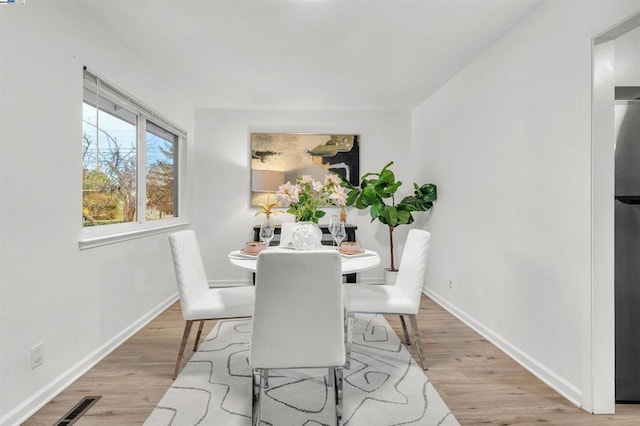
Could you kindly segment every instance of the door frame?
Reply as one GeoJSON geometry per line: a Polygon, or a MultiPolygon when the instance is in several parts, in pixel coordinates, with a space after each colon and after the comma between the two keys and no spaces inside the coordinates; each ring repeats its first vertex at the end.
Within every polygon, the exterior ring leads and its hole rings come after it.
{"type": "Polygon", "coordinates": [[[615,242],[614,229],[615,145],[615,40],[630,31],[640,27],[640,12],[598,35],[592,39],[592,153],[591,176],[591,267],[590,322],[585,325],[585,341],[583,370],[585,385],[582,405],[585,410],[597,414],[609,414],[615,412],[615,303],[614,284],[615,280],[614,247],[615,242]]]}

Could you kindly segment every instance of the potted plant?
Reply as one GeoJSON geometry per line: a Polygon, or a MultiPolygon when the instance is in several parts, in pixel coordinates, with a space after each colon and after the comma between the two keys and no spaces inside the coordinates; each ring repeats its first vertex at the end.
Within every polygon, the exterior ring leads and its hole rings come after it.
{"type": "Polygon", "coordinates": [[[347,205],[362,209],[369,208],[372,223],[376,219],[388,226],[390,249],[390,271],[397,271],[394,255],[393,231],[397,226],[410,224],[415,221],[411,212],[418,211],[427,211],[433,206],[433,202],[437,200],[437,186],[431,183],[420,186],[414,183],[414,195],[407,196],[396,202],[395,195],[402,182],[395,180],[395,175],[389,168],[393,163],[393,161],[385,165],[379,173],[367,173],[362,176],[360,186],[356,187],[343,179],[342,185],[347,189],[347,205]]]}

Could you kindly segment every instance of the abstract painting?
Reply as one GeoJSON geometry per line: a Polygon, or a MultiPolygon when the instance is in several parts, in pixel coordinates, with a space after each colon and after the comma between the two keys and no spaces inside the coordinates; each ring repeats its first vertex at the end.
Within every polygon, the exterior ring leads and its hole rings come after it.
{"type": "Polygon", "coordinates": [[[316,180],[323,181],[326,174],[331,173],[339,174],[353,185],[358,185],[360,177],[359,166],[359,136],[351,134],[272,133],[251,133],[250,138],[251,160],[251,205],[256,206],[267,201],[268,194],[273,198],[273,193],[277,191],[278,186],[289,181],[293,183],[298,176],[305,175],[310,175],[316,180]]]}

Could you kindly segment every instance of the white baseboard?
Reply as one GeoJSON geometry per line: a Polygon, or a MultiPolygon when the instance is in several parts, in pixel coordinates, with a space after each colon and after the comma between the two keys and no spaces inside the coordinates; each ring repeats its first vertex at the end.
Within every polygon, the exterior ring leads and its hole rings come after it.
{"type": "Polygon", "coordinates": [[[209,288],[224,287],[230,287],[243,286],[252,285],[252,281],[249,279],[237,279],[233,280],[208,280],[209,288]]]}
{"type": "Polygon", "coordinates": [[[561,377],[527,354],[519,349],[503,338],[468,315],[428,288],[424,288],[423,292],[446,310],[489,341],[547,385],[578,407],[582,406],[583,395],[581,390],[561,377]]]}
{"type": "Polygon", "coordinates": [[[56,396],[89,370],[166,309],[178,299],[177,292],[158,305],[127,328],[73,366],[0,419],[0,425],[5,426],[11,426],[18,425],[25,421],[56,396]]]}

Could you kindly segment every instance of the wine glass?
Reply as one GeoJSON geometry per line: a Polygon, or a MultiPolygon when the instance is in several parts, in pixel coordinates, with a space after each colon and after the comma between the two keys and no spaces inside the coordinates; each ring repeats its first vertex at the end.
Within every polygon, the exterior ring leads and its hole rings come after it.
{"type": "Polygon", "coordinates": [[[338,249],[340,248],[341,242],[345,239],[346,235],[346,231],[345,224],[342,222],[338,222],[338,223],[336,227],[332,236],[337,245],[338,249]]]}
{"type": "Polygon", "coordinates": [[[262,222],[260,230],[260,236],[261,240],[265,243],[265,247],[268,247],[270,243],[274,236],[274,226],[272,222],[267,219],[262,222]]]}
{"type": "Polygon", "coordinates": [[[330,219],[329,225],[328,228],[333,240],[335,245],[335,237],[336,231],[339,226],[340,223],[339,218],[337,214],[333,214],[330,219]]]}

